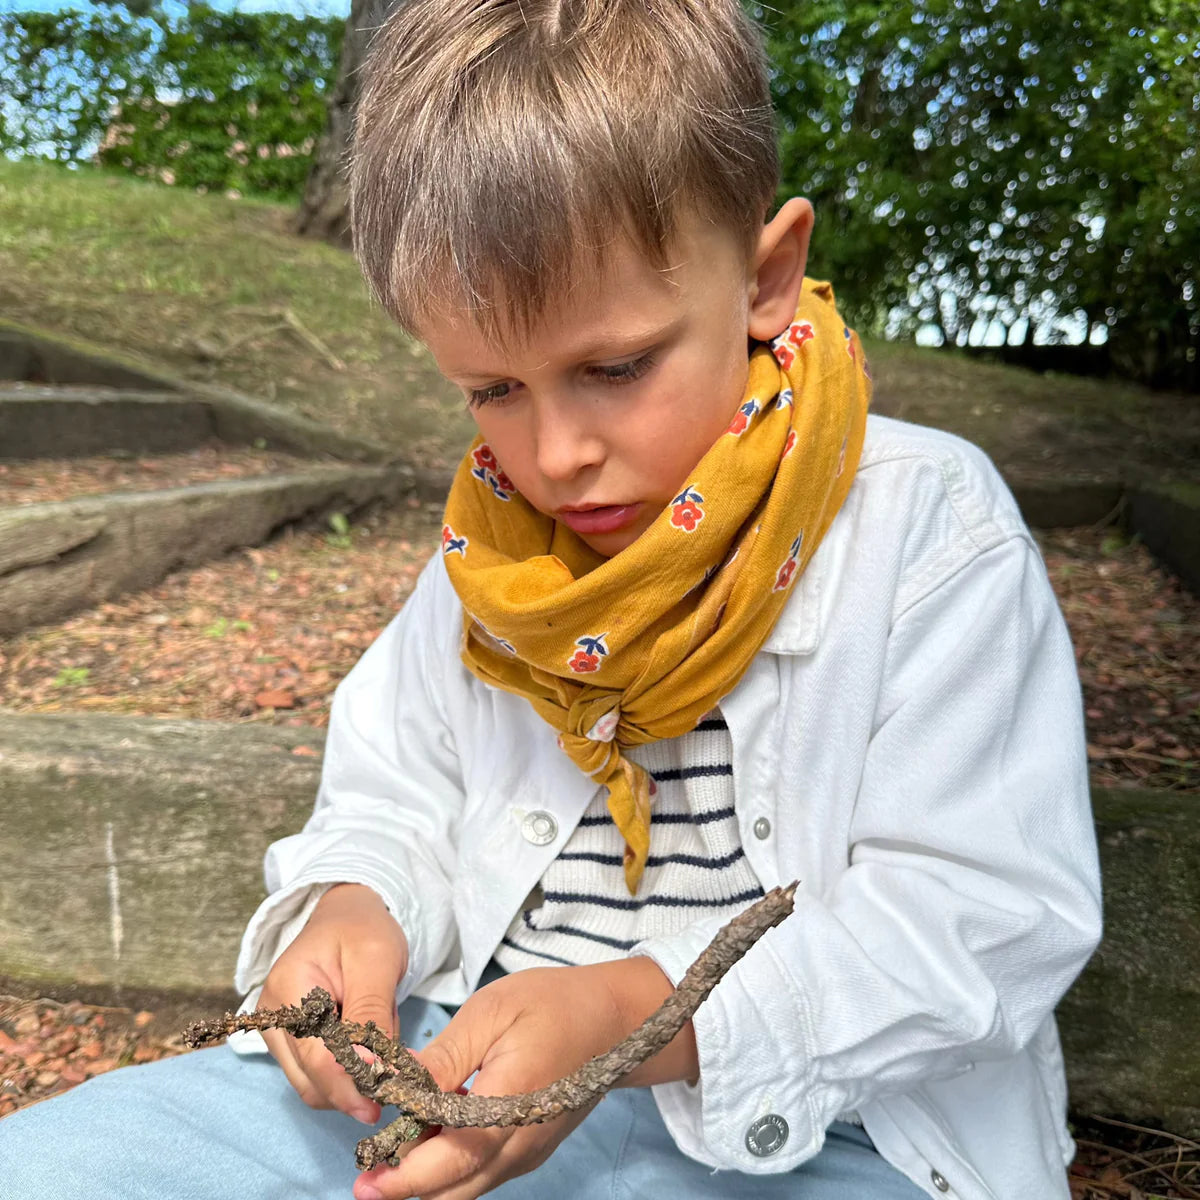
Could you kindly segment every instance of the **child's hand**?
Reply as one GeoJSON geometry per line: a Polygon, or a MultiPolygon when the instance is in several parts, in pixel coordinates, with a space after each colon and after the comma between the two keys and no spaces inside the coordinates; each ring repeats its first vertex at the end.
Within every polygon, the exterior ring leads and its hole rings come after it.
{"type": "MultiPolygon", "coordinates": [[[[444,1091],[456,1089],[478,1070],[472,1094],[499,1095],[526,1092],[555,1081],[616,1044],[641,1023],[672,990],[663,972],[648,958],[635,958],[593,966],[526,970],[507,976],[472,995],[444,1031],[417,1055],[444,1091]]],[[[399,1168],[380,1167],[361,1175],[354,1190],[358,1200],[398,1200],[418,1196],[425,1200],[474,1200],[499,1184],[537,1168],[586,1116],[589,1109],[540,1124],[513,1128],[449,1129],[412,1145],[399,1168]]],[[[626,1079],[629,1083],[646,1084],[676,1078],[694,1078],[697,1073],[694,1035],[690,1023],[669,1047],[626,1079]]]]}
{"type": "MultiPolygon", "coordinates": [[[[319,901],[305,927],[272,967],[257,1006],[272,1009],[285,1004],[297,1004],[313,986],[324,987],[341,1006],[343,1019],[362,1023],[373,1021],[391,1037],[396,1033],[395,989],[407,966],[408,946],[402,930],[375,891],[359,884],[341,884],[330,889],[319,901]]],[[[297,1039],[279,1030],[263,1032],[269,1048],[304,1102],[314,1108],[335,1108],[373,1125],[380,1117],[380,1106],[360,1094],[348,1076],[318,1039],[297,1039]]]]}

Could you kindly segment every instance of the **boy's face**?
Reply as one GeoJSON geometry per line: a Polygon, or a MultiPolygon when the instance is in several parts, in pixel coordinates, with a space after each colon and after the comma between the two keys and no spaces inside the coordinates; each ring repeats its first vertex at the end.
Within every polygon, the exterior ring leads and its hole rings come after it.
{"type": "Polygon", "coordinates": [[[479,429],[517,490],[539,511],[568,525],[599,554],[610,557],[633,543],[689,481],[689,474],[731,421],[742,398],[748,374],[748,313],[754,277],[744,249],[732,234],[695,220],[682,224],[669,271],[657,272],[623,239],[606,254],[607,272],[585,279],[518,344],[502,346],[483,339],[474,323],[445,318],[427,322],[420,332],[445,377],[463,389],[479,429]]]}

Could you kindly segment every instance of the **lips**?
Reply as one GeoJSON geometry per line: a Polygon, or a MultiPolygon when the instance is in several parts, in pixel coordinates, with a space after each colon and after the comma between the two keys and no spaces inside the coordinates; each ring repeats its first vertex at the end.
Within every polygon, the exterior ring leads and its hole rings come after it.
{"type": "Polygon", "coordinates": [[[643,507],[641,503],[621,505],[597,506],[575,509],[566,508],[558,510],[557,518],[578,534],[596,534],[613,532],[626,527],[634,522],[643,507]]]}

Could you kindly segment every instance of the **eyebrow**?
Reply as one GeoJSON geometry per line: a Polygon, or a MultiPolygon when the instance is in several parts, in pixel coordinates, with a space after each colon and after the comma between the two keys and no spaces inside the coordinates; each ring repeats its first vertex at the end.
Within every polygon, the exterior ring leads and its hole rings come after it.
{"type": "MultiPolygon", "coordinates": [[[[567,365],[575,367],[609,359],[619,359],[635,353],[647,352],[669,341],[679,333],[686,321],[686,314],[681,314],[661,326],[640,330],[622,331],[571,347],[569,351],[571,362],[567,365]]],[[[505,372],[470,369],[449,364],[443,372],[447,378],[465,385],[466,381],[497,380],[510,378],[505,372]]]]}

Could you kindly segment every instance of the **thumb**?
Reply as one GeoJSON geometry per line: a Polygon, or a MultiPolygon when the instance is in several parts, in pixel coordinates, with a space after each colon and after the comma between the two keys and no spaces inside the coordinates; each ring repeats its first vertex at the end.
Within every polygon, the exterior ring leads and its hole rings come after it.
{"type": "Polygon", "coordinates": [[[491,1044],[490,1024],[480,1020],[479,1007],[467,1002],[452,1018],[448,1025],[422,1049],[415,1052],[415,1056],[429,1071],[440,1089],[447,1092],[459,1089],[478,1068],[491,1044]]]}
{"type": "Polygon", "coordinates": [[[342,981],[341,1014],[343,1020],[363,1024],[373,1022],[389,1037],[395,1037],[397,1024],[396,1000],[395,995],[400,975],[398,964],[387,962],[381,963],[377,956],[344,948],[342,955],[342,981]]]}
{"type": "MultiPolygon", "coordinates": [[[[366,956],[344,955],[342,963],[341,1016],[344,1021],[362,1024],[372,1022],[389,1037],[395,1037],[397,1022],[395,996],[398,974],[394,969],[366,956]]],[[[331,1106],[372,1124],[379,1120],[379,1104],[361,1095],[350,1078],[319,1043],[301,1044],[307,1071],[326,1095],[331,1106]]],[[[369,1061],[373,1058],[365,1049],[356,1048],[357,1053],[369,1061]]]]}
{"type": "Polygon", "coordinates": [[[397,1017],[394,988],[389,994],[382,989],[368,988],[363,991],[352,990],[348,984],[342,1007],[341,1020],[365,1025],[371,1021],[391,1039],[396,1036],[397,1017]]]}

